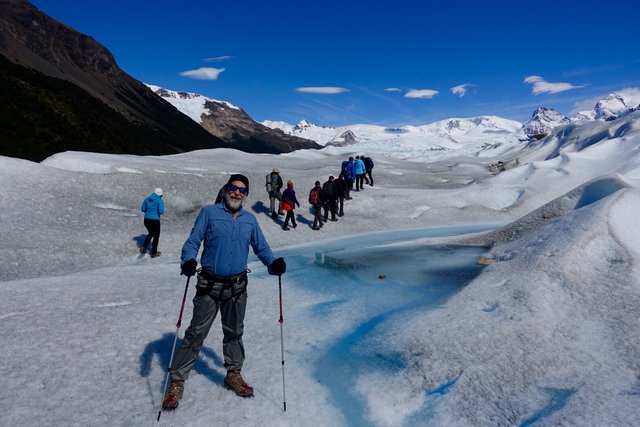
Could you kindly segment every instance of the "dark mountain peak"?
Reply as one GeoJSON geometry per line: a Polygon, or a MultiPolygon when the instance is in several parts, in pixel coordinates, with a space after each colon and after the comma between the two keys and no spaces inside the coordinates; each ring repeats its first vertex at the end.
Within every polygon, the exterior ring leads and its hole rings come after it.
{"type": "MultiPolygon", "coordinates": [[[[0,116],[0,154],[39,161],[57,152],[71,150],[134,154],[170,154],[198,149],[223,147],[234,148],[245,151],[278,153],[303,148],[321,148],[311,141],[285,136],[256,124],[240,109],[227,113],[231,109],[224,103],[213,102],[207,105],[208,127],[197,123],[120,68],[111,52],[91,37],[51,18],[25,0],[0,0],[0,77],[3,89],[0,94],[0,103],[8,113],[0,116]],[[221,117],[229,123],[216,122],[215,117],[221,117]],[[226,129],[231,131],[212,132],[211,129],[226,129]],[[248,123],[237,128],[238,123],[248,123]]],[[[185,100],[197,95],[179,91],[175,96],[185,100]]]]}
{"type": "Polygon", "coordinates": [[[6,112],[0,118],[0,154],[39,161],[57,152],[70,150],[136,154],[170,154],[197,149],[230,146],[205,131],[190,119],[119,68],[112,54],[95,40],[51,18],[24,0],[0,0],[0,79],[4,88],[0,94],[0,102],[6,112]]]}
{"type": "Polygon", "coordinates": [[[64,79],[76,84],[83,83],[82,74],[77,72],[69,73],[73,68],[102,79],[109,78],[123,78],[125,74],[118,66],[114,57],[107,49],[91,37],[81,33],[41,12],[27,1],[17,0],[0,0],[0,30],[0,52],[13,62],[38,70],[50,76],[64,79]]]}
{"type": "Polygon", "coordinates": [[[205,111],[202,117],[202,126],[212,134],[224,140],[230,141],[243,146],[245,151],[278,153],[294,151],[300,149],[321,149],[320,145],[311,140],[289,135],[278,129],[273,129],[256,122],[242,109],[223,101],[207,100],[204,105],[205,111]]]}

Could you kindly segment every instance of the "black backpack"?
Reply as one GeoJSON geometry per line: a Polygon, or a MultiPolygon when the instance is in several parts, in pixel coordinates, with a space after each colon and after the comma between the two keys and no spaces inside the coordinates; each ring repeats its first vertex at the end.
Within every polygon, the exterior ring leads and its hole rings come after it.
{"type": "Polygon", "coordinates": [[[364,162],[365,164],[365,168],[368,169],[372,169],[374,165],[373,159],[370,157],[366,157],[364,162]]]}

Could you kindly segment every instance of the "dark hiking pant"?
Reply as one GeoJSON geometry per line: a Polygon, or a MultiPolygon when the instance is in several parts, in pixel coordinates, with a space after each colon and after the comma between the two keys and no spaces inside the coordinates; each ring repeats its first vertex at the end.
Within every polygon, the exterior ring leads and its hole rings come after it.
{"type": "Polygon", "coordinates": [[[321,208],[322,204],[315,204],[317,205],[313,205],[314,211],[314,216],[313,229],[318,228],[322,226],[324,221],[323,222],[323,217],[321,208]]]}
{"type": "Polygon", "coordinates": [[[143,243],[142,247],[145,251],[152,240],[152,249],[151,253],[153,254],[157,253],[158,243],[161,229],[160,224],[160,220],[150,219],[144,219],[144,224],[148,232],[148,234],[143,243]]]}
{"type": "Polygon", "coordinates": [[[337,199],[333,198],[331,198],[324,208],[324,222],[328,221],[329,212],[331,212],[331,219],[335,221],[336,220],[337,206],[337,199]]]}
{"type": "Polygon", "coordinates": [[[297,224],[295,219],[294,210],[287,210],[286,213],[286,215],[284,223],[283,228],[287,228],[289,222],[290,220],[292,225],[295,229],[297,226],[297,224]]]}
{"type": "Polygon", "coordinates": [[[325,223],[328,219],[329,205],[329,201],[326,201],[326,202],[322,204],[323,220],[325,223]]]}
{"type": "Polygon", "coordinates": [[[370,170],[366,172],[365,179],[367,179],[368,182],[366,183],[372,186],[374,185],[374,181],[372,175],[372,171],[370,170]],[[368,175],[368,180],[367,178],[368,175]]]}
{"type": "Polygon", "coordinates": [[[350,179],[345,179],[346,183],[345,198],[348,200],[352,199],[351,198],[350,193],[353,188],[354,181],[350,179]]]}
{"type": "Polygon", "coordinates": [[[218,312],[220,310],[223,335],[223,347],[224,365],[227,370],[241,370],[245,357],[245,352],[242,339],[247,298],[247,277],[245,273],[225,278],[215,276],[211,278],[210,274],[201,272],[198,276],[198,281],[196,287],[197,292],[193,300],[193,316],[180,347],[177,351],[170,369],[172,379],[185,381],[194,365],[200,350],[218,312]]]}
{"type": "Polygon", "coordinates": [[[273,214],[277,214],[276,209],[276,198],[274,193],[268,193],[270,194],[269,198],[270,202],[270,213],[273,214]]]}

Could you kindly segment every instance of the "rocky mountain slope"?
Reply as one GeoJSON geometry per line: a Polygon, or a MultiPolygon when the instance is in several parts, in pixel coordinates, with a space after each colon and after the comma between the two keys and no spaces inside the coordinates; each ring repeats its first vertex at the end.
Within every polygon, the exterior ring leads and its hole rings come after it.
{"type": "Polygon", "coordinates": [[[0,101],[5,112],[0,118],[0,154],[38,161],[58,152],[70,150],[140,154],[169,154],[204,148],[222,147],[228,144],[206,132],[173,107],[154,94],[144,85],[130,76],[118,66],[112,54],[95,40],[47,16],[25,0],[0,0],[0,101]]]}
{"type": "Polygon", "coordinates": [[[3,113],[0,117],[0,155],[10,156],[39,161],[56,153],[68,150],[125,154],[157,155],[178,153],[198,149],[225,147],[251,152],[280,153],[302,148],[320,148],[315,143],[272,130],[254,122],[241,110],[227,111],[225,104],[208,103],[208,113],[201,126],[121,69],[112,54],[95,40],[47,16],[25,0],[0,0],[0,102],[3,106],[3,113]]]}
{"type": "Polygon", "coordinates": [[[317,149],[323,148],[312,140],[284,133],[281,129],[273,129],[256,122],[242,109],[228,102],[217,100],[198,94],[174,91],[149,84],[150,89],[188,116],[213,135],[225,141],[231,141],[235,144],[243,147],[243,151],[275,153],[290,152],[299,149],[317,149]]]}

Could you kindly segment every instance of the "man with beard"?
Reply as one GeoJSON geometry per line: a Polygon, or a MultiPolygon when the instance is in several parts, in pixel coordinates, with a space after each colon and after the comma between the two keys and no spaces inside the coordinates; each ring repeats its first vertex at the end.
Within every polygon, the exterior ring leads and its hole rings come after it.
{"type": "Polygon", "coordinates": [[[242,397],[253,397],[253,388],[244,381],[240,373],[245,357],[245,352],[242,339],[247,298],[247,262],[249,245],[271,274],[280,276],[287,270],[283,258],[275,258],[254,215],[242,208],[249,191],[249,182],[246,176],[234,173],[227,182],[223,202],[205,207],[200,211],[190,235],[183,245],[181,261],[181,274],[190,277],[196,274],[198,252],[203,241],[204,245],[200,261],[202,267],[198,272],[192,319],[170,368],[171,383],[163,402],[163,409],[176,409],[183,394],[184,383],[187,379],[216,315],[220,310],[223,335],[223,345],[224,365],[227,371],[223,385],[242,397]]]}

